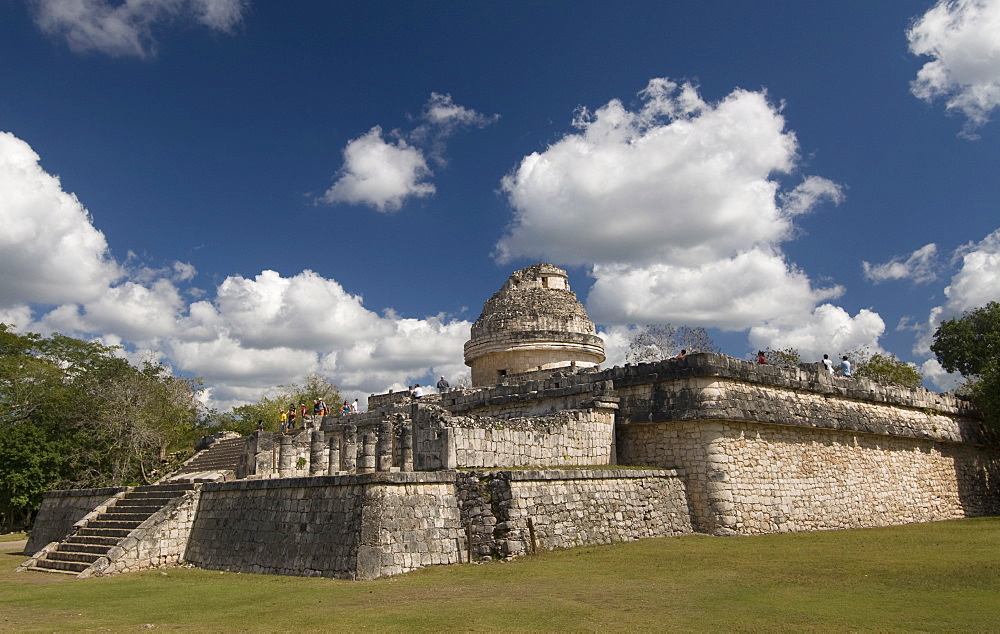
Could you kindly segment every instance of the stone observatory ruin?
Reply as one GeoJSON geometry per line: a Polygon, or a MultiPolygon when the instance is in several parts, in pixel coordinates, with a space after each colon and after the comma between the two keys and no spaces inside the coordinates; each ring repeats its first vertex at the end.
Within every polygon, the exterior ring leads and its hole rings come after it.
{"type": "Polygon", "coordinates": [[[594,324],[570,288],[566,271],[553,265],[540,263],[515,272],[498,292],[485,303],[482,313],[471,329],[471,338],[464,346],[465,362],[471,369],[473,387],[489,386],[516,379],[516,375],[569,366],[594,367],[605,360],[603,340],[596,335],[594,324]]]}
{"type": "Polygon", "coordinates": [[[407,392],[371,395],[367,412],[308,418],[307,426],[292,433],[215,437],[176,473],[149,487],[48,492],[25,550],[34,554],[20,569],[61,572],[86,577],[185,563],[213,570],[362,579],[399,574],[421,567],[529,554],[541,550],[682,534],[739,535],[894,525],[1000,513],[1000,441],[969,403],[952,395],[829,374],[819,363],[777,368],[710,353],[602,370],[603,345],[561,268],[540,263],[517,272],[486,302],[464,351],[475,385],[415,399],[407,392]]]}

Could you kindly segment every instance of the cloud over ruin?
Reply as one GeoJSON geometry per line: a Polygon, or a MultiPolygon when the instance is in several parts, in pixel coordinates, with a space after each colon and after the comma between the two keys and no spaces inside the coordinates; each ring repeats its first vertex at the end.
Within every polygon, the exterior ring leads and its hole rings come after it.
{"type": "Polygon", "coordinates": [[[974,138],[975,129],[985,124],[1000,104],[1000,3],[996,0],[939,0],[934,6],[916,20],[907,33],[910,53],[933,58],[921,68],[911,86],[911,92],[917,97],[928,102],[943,100],[948,111],[960,114],[967,119],[963,134],[974,138]]]}

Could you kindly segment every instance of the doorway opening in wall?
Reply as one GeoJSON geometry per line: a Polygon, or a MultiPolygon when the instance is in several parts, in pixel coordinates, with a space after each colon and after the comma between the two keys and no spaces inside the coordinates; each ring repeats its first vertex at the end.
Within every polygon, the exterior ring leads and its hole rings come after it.
{"type": "Polygon", "coordinates": [[[505,369],[500,369],[502,370],[498,370],[498,382],[502,382],[507,375],[507,370],[505,369]]]}
{"type": "Polygon", "coordinates": [[[549,286],[549,278],[547,277],[542,277],[542,287],[544,288],[548,288],[549,286]]]}

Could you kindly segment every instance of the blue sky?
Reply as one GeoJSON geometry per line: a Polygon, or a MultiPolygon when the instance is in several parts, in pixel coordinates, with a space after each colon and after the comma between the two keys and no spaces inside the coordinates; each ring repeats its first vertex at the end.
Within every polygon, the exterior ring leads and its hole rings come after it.
{"type": "Polygon", "coordinates": [[[921,366],[932,389],[955,385],[932,360],[928,339],[939,321],[1000,297],[1000,0],[860,2],[370,2],[360,3],[181,0],[6,1],[0,8],[0,179],[0,320],[24,330],[99,338],[136,359],[154,356],[182,374],[204,377],[211,406],[255,400],[269,388],[320,371],[353,397],[465,372],[461,347],[485,300],[517,269],[544,260],[568,269],[572,286],[605,336],[610,363],[620,363],[636,325],[666,322],[708,327],[725,352],[740,357],[757,348],[796,346],[809,361],[867,345],[921,366]]]}

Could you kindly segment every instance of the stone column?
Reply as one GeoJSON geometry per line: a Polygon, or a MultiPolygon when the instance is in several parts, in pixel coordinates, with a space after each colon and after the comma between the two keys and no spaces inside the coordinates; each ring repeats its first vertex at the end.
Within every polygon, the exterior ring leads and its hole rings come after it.
{"type": "Polygon", "coordinates": [[[376,470],[380,472],[388,472],[391,470],[393,458],[393,435],[392,430],[393,426],[391,420],[383,420],[379,426],[377,438],[376,455],[376,470]]]}
{"type": "Polygon", "coordinates": [[[413,461],[413,439],[412,426],[410,421],[404,421],[400,426],[400,433],[401,471],[411,472],[414,470],[413,461]]]}
{"type": "Polygon", "coordinates": [[[279,477],[290,477],[294,476],[294,469],[295,461],[293,439],[291,435],[286,435],[281,437],[279,455],[279,477]]]}
{"type": "Polygon", "coordinates": [[[341,434],[332,433],[328,439],[328,475],[333,475],[341,470],[341,452],[340,448],[341,434]]]}
{"type": "Polygon", "coordinates": [[[342,470],[349,473],[353,473],[357,472],[358,445],[357,440],[357,432],[356,425],[349,424],[344,426],[344,437],[343,452],[341,458],[342,466],[342,470]]]}
{"type": "Polygon", "coordinates": [[[737,520],[733,496],[729,479],[730,460],[725,447],[725,423],[706,423],[702,428],[702,441],[705,452],[705,491],[707,495],[709,518],[709,530],[716,535],[732,535],[737,533],[737,520]]]}
{"type": "Polygon", "coordinates": [[[375,471],[376,463],[376,453],[377,435],[373,430],[369,429],[362,434],[362,444],[357,472],[360,473],[371,473],[375,471]]]}
{"type": "Polygon", "coordinates": [[[310,476],[316,476],[325,474],[327,470],[328,460],[327,447],[325,441],[325,435],[323,431],[319,429],[314,429],[312,435],[310,449],[310,459],[309,472],[310,476]]]}

